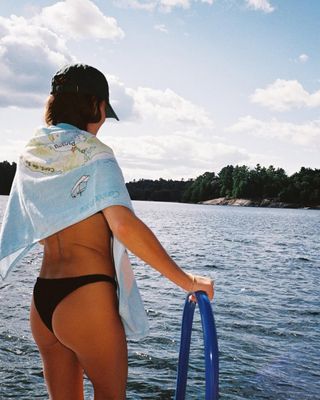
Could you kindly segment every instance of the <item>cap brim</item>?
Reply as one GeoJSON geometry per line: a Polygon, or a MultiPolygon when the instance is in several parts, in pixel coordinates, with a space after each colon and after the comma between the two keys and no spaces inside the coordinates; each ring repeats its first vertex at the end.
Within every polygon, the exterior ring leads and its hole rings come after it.
{"type": "Polygon", "coordinates": [[[113,118],[119,121],[119,118],[118,117],[111,106],[110,103],[107,103],[106,106],[106,118],[113,118]]]}

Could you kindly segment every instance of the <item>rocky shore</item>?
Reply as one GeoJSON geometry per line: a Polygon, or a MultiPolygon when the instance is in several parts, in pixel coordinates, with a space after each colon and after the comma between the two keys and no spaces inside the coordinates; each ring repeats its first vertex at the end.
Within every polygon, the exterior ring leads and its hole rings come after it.
{"type": "Polygon", "coordinates": [[[272,199],[252,200],[248,199],[234,198],[221,197],[201,202],[198,204],[215,205],[225,205],[234,206],[255,207],[259,207],[282,208],[299,208],[312,209],[316,209],[320,210],[320,205],[307,207],[299,204],[294,203],[290,203],[280,202],[272,199]]]}

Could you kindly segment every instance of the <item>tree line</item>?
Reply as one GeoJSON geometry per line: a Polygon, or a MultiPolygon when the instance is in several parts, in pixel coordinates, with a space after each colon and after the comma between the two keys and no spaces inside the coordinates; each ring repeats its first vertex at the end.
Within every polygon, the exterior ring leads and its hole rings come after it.
{"type": "Polygon", "coordinates": [[[214,172],[206,172],[194,179],[185,180],[151,180],[141,179],[137,181],[130,182],[126,185],[133,200],[173,201],[178,202],[196,203],[221,197],[250,199],[258,202],[267,199],[274,201],[294,204],[298,206],[311,206],[320,205],[320,169],[314,169],[301,167],[300,171],[288,176],[283,168],[274,168],[272,165],[267,168],[257,164],[255,168],[250,168],[244,165],[240,166],[229,165],[225,167],[217,174],[214,172]]]}
{"type": "MultiPolygon", "coordinates": [[[[211,172],[206,172],[194,179],[185,180],[159,179],[155,180],[147,179],[134,180],[126,184],[132,200],[144,200],[178,202],[196,203],[221,197],[232,198],[241,198],[259,201],[266,199],[293,204],[300,206],[311,206],[320,205],[320,169],[314,169],[301,167],[300,171],[288,176],[284,169],[271,166],[267,168],[257,164],[254,169],[244,165],[240,166],[229,165],[221,169],[219,173],[211,172]]],[[[9,193],[16,168],[16,163],[0,162],[0,194],[5,195],[9,193]]]]}
{"type": "Polygon", "coordinates": [[[11,163],[7,161],[2,161],[4,162],[0,162],[0,195],[8,195],[10,191],[13,179],[16,172],[16,166],[17,166],[15,162],[11,163]]]}

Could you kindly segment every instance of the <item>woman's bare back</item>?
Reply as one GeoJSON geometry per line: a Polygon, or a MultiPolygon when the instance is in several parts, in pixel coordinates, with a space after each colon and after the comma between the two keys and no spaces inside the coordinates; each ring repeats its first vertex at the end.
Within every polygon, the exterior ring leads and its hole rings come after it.
{"type": "Polygon", "coordinates": [[[103,213],[99,212],[46,238],[41,242],[44,246],[44,253],[42,265],[39,276],[43,278],[55,278],[68,277],[91,274],[105,274],[114,277],[115,273],[111,251],[111,232],[103,213]]]}

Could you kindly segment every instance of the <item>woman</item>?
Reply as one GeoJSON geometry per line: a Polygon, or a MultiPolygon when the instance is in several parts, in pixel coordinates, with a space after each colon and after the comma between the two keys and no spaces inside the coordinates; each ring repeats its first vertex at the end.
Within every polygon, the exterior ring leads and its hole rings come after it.
{"type": "Polygon", "coordinates": [[[83,400],[83,371],[93,384],[95,400],[125,399],[127,372],[128,367],[126,337],[141,337],[147,333],[146,318],[126,252],[126,248],[183,289],[190,292],[204,290],[213,299],[213,283],[210,279],[185,273],[169,256],[149,228],[134,215],[122,175],[111,149],[95,138],[106,118],[118,118],[110,104],[108,83],[101,72],[87,65],[75,64],[59,70],[52,80],[52,91],[46,105],[45,119],[48,126],[39,130],[27,145],[20,159],[2,228],[0,254],[0,271],[3,276],[37,241],[44,245],[43,260],[39,276],[35,285],[30,315],[32,333],[42,357],[45,378],[51,400],[83,400]]]}

